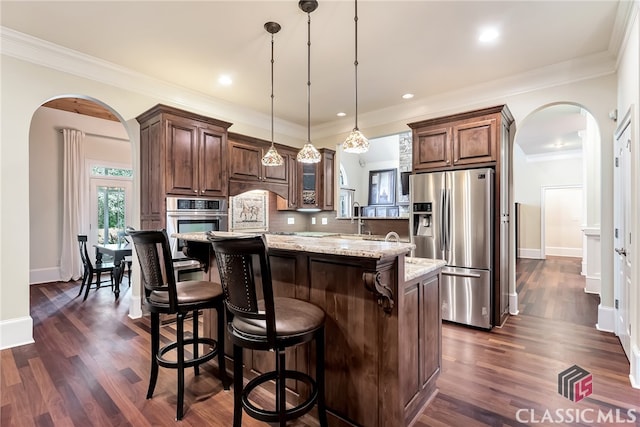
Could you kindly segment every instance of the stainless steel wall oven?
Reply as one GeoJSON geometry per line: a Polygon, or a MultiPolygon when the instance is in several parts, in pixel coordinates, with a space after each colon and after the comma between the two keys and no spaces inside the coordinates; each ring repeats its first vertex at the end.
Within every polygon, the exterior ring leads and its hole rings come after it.
{"type": "Polygon", "coordinates": [[[183,240],[170,237],[174,233],[184,233],[214,231],[228,231],[228,217],[227,200],[224,198],[198,198],[176,197],[171,196],[166,198],[167,231],[170,241],[173,258],[180,258],[185,257],[182,251],[184,244],[183,240]]]}

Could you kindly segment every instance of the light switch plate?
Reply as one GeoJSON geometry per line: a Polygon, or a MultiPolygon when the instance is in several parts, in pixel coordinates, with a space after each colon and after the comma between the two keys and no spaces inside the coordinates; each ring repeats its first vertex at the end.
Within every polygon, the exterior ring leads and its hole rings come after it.
{"type": "Polygon", "coordinates": [[[328,223],[328,219],[325,217],[322,218],[322,223],[323,225],[327,225],[328,223]]]}
{"type": "Polygon", "coordinates": [[[316,218],[314,217],[312,217],[311,220],[312,225],[315,225],[316,223],[316,218]]]}
{"type": "Polygon", "coordinates": [[[293,217],[288,217],[287,220],[287,224],[291,225],[294,224],[295,224],[295,218],[293,217]]]}

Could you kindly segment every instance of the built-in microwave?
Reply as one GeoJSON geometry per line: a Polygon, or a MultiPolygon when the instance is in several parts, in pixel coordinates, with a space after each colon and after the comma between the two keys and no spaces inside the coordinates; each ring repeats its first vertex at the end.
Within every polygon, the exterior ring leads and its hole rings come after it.
{"type": "Polygon", "coordinates": [[[166,198],[167,232],[169,236],[173,259],[185,257],[182,250],[185,244],[184,240],[171,237],[173,233],[187,233],[213,231],[228,231],[228,217],[227,200],[223,198],[198,198],[176,197],[171,196],[166,198]]]}

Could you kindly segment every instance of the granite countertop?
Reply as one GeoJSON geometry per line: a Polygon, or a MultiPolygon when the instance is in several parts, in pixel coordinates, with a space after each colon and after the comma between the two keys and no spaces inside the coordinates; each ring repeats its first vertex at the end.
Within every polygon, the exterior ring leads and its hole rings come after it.
{"type": "Polygon", "coordinates": [[[446,265],[446,261],[442,260],[434,259],[410,257],[405,257],[405,283],[419,277],[427,274],[446,265]]]}
{"type": "MultiPolygon", "coordinates": [[[[415,247],[412,243],[379,241],[343,238],[339,236],[310,237],[295,235],[266,234],[267,245],[269,248],[347,256],[374,258],[378,259],[407,253],[415,247]]],[[[194,233],[177,233],[173,235],[184,240],[205,242],[209,241],[207,233],[201,232],[194,233]]],[[[210,233],[214,236],[226,237],[243,236],[260,233],[221,232],[217,231],[210,233]]]]}

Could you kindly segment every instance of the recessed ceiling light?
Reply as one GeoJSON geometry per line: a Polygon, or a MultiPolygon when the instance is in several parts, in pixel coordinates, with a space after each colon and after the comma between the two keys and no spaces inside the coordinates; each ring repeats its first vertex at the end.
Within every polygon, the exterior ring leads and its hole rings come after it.
{"type": "Polygon", "coordinates": [[[230,76],[226,75],[221,75],[218,80],[218,83],[224,86],[230,86],[233,82],[230,76]]]}
{"type": "Polygon", "coordinates": [[[499,37],[499,33],[497,29],[492,27],[488,27],[481,30],[478,40],[482,43],[489,43],[494,41],[499,37]]]}
{"type": "Polygon", "coordinates": [[[406,99],[410,99],[414,97],[414,94],[410,93],[407,93],[401,96],[403,97],[401,98],[406,99]]]}
{"type": "Polygon", "coordinates": [[[346,116],[346,113],[344,112],[338,112],[337,115],[338,117],[342,117],[346,116]]]}

